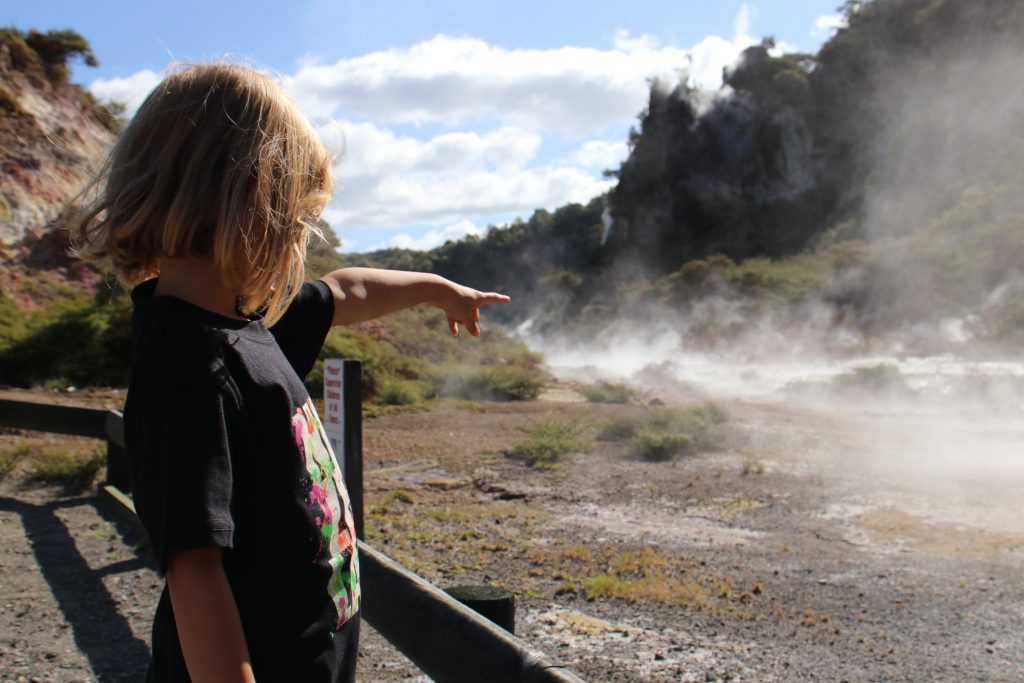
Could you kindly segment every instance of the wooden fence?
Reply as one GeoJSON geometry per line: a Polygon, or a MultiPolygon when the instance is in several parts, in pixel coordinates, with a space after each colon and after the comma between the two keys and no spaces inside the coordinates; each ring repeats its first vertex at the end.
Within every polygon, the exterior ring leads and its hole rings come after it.
{"type": "MultiPolygon", "coordinates": [[[[561,666],[551,662],[520,639],[476,613],[360,539],[359,544],[363,618],[431,678],[440,683],[513,682],[546,683],[583,683],[582,679],[561,666]]],[[[99,487],[99,496],[138,523],[130,496],[130,471],[124,447],[123,417],[116,411],[0,399],[0,426],[96,438],[107,442],[107,480],[99,487]]],[[[363,526],[359,361],[346,361],[346,377],[354,378],[346,383],[346,432],[344,462],[360,537],[363,526]]]]}

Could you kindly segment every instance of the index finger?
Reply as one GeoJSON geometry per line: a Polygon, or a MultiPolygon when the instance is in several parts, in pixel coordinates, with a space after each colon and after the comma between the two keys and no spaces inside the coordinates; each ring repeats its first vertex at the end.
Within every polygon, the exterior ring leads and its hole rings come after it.
{"type": "Polygon", "coordinates": [[[496,303],[507,303],[511,301],[509,296],[493,292],[482,293],[476,302],[480,305],[496,303]]]}

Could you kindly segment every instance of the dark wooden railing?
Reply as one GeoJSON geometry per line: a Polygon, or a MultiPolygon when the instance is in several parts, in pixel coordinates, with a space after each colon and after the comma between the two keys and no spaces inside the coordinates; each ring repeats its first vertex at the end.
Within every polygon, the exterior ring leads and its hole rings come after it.
{"type": "MultiPolygon", "coordinates": [[[[359,539],[363,618],[430,677],[441,683],[483,682],[584,683],[577,675],[550,661],[522,641],[359,539]]],[[[119,411],[0,399],[0,426],[96,438],[107,442],[107,480],[98,488],[99,497],[138,523],[130,492],[130,473],[124,446],[123,420],[119,411]]],[[[346,405],[345,474],[350,487],[357,527],[362,532],[361,396],[358,389],[359,361],[346,361],[346,376],[355,378],[346,384],[345,399],[346,405]],[[350,372],[348,362],[355,364],[350,372]]]]}

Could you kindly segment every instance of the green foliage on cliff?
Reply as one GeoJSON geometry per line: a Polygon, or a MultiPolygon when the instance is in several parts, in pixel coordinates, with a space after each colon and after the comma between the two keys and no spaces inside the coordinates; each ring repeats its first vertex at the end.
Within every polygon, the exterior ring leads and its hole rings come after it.
{"type": "Polygon", "coordinates": [[[55,30],[44,32],[34,29],[24,32],[14,28],[2,28],[0,32],[0,44],[9,50],[13,66],[24,71],[42,71],[53,81],[65,83],[69,74],[68,64],[70,60],[80,57],[87,66],[98,66],[99,62],[86,39],[77,32],[71,29],[55,30]]]}

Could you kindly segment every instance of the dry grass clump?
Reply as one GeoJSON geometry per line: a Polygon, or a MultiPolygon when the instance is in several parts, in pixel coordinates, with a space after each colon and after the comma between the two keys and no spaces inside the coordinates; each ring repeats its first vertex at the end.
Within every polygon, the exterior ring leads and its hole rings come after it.
{"type": "Polygon", "coordinates": [[[15,438],[0,446],[0,476],[5,476],[20,464],[30,480],[63,485],[73,491],[82,491],[91,487],[105,464],[105,451],[103,446],[94,442],[41,440],[20,438],[15,438]]]}
{"type": "Polygon", "coordinates": [[[539,573],[549,574],[557,583],[553,595],[575,594],[589,601],[615,599],[633,602],[645,600],[731,614],[742,617],[751,615],[750,610],[760,599],[764,589],[760,583],[753,584],[749,590],[737,589],[735,579],[714,572],[695,559],[649,546],[634,547],[606,544],[566,544],[556,548],[532,549],[526,556],[539,573]]]}

